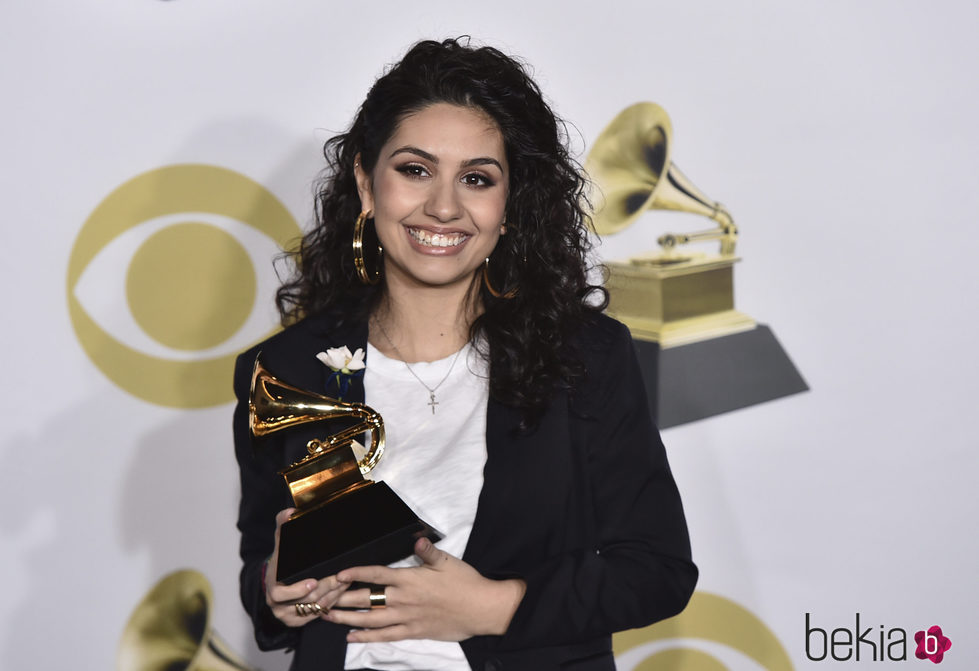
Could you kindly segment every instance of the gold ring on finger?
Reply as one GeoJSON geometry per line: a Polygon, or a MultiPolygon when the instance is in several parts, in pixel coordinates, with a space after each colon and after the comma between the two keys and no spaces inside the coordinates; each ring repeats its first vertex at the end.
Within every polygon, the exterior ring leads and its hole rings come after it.
{"type": "Polygon", "coordinates": [[[378,609],[386,607],[385,585],[372,585],[370,592],[369,599],[370,609],[378,609]]]}
{"type": "Polygon", "coordinates": [[[322,607],[317,603],[299,602],[295,604],[296,611],[298,616],[302,617],[322,613],[322,607]]]}

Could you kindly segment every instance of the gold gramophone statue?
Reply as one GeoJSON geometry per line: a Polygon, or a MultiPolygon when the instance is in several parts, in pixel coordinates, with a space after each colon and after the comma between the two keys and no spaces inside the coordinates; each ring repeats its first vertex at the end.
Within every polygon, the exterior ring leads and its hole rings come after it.
{"type": "Polygon", "coordinates": [[[664,109],[653,103],[641,102],[624,109],[597,138],[587,158],[586,169],[600,189],[594,223],[599,235],[612,235],[633,224],[649,210],[673,210],[704,216],[716,222],[714,228],[686,234],[666,233],[658,238],[660,250],[621,262],[608,262],[609,313],[628,325],[633,336],[653,415],[661,429],[809,389],[768,327],[734,309],[733,276],[737,230],[728,210],[699,191],[671,161],[672,126],[664,109]],[[686,244],[714,240],[719,242],[718,253],[691,251],[686,244]]]}
{"type": "Polygon", "coordinates": [[[587,159],[587,170],[602,190],[605,202],[593,219],[599,235],[615,234],[636,222],[647,210],[660,209],[686,212],[708,217],[717,223],[713,229],[687,234],[668,233],[659,237],[660,251],[619,262],[607,262],[610,274],[607,285],[611,299],[609,312],[628,325],[636,338],[659,343],[661,347],[669,347],[754,328],[755,321],[734,309],[733,288],[733,266],[739,259],[734,255],[737,231],[729,212],[698,190],[671,161],[672,127],[664,109],[652,102],[634,104],[621,112],[598,137],[587,159]],[[720,254],[688,251],[682,248],[689,242],[719,240],[720,254]]]}
{"type": "Polygon", "coordinates": [[[321,578],[354,565],[387,564],[411,555],[415,541],[424,535],[436,543],[442,536],[416,515],[387,484],[363,478],[376,464],[383,453],[385,437],[383,421],[377,412],[363,404],[345,402],[298,388],[277,379],[257,359],[253,371],[249,409],[251,433],[257,438],[300,425],[335,420],[352,420],[358,423],[325,438],[308,441],[306,456],[282,471],[297,510],[280,528],[277,580],[288,583],[305,578],[321,578]],[[366,454],[358,461],[353,451],[354,441],[368,431],[371,439],[366,454]]]}

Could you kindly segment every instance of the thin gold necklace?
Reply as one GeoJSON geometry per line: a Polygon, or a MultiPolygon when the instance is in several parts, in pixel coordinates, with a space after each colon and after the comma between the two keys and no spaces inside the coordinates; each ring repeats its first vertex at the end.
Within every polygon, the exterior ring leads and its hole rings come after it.
{"type": "Polygon", "coordinates": [[[397,347],[391,339],[378,319],[374,318],[374,322],[384,338],[391,347],[394,352],[400,359],[410,374],[429,392],[430,400],[428,404],[431,407],[433,416],[439,403],[436,399],[436,392],[448,378],[452,371],[458,358],[465,346],[458,350],[453,358],[448,370],[443,378],[434,387],[430,387],[411,367],[407,362],[397,347]]]}

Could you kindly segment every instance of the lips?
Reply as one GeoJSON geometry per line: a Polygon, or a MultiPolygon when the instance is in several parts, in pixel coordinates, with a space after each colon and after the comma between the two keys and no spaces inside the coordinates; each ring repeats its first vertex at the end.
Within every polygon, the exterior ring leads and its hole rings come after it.
{"type": "Polygon", "coordinates": [[[410,237],[418,244],[425,247],[450,248],[459,246],[471,236],[468,234],[459,232],[433,233],[423,229],[407,227],[406,229],[410,237]]]}

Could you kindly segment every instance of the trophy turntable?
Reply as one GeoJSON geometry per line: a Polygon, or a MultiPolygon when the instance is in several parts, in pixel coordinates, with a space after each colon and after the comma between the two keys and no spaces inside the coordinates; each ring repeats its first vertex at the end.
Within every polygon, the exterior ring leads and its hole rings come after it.
{"type": "Polygon", "coordinates": [[[442,536],[416,515],[386,483],[364,479],[382,456],[385,439],[383,420],[375,410],[363,404],[345,402],[301,389],[278,379],[257,360],[253,370],[249,408],[250,431],[257,439],[296,426],[333,420],[352,421],[357,423],[323,439],[314,439],[307,442],[305,456],[282,471],[297,510],[280,528],[277,580],[288,583],[305,578],[321,578],[354,565],[387,564],[411,555],[415,541],[423,536],[436,543],[442,536]],[[353,443],[365,433],[370,433],[370,447],[359,461],[353,453],[353,443]]]}
{"type": "Polygon", "coordinates": [[[707,217],[715,223],[713,228],[690,233],[666,233],[658,237],[659,250],[622,261],[608,261],[609,313],[628,325],[634,338],[654,417],[661,429],[809,389],[769,328],[734,308],[733,267],[740,260],[735,254],[738,231],[727,208],[703,194],[671,161],[673,131],[670,120],[662,106],[642,101],[623,110],[596,139],[586,161],[586,170],[599,188],[602,203],[592,218],[598,235],[613,235],[634,224],[650,210],[672,210],[707,217]],[[718,241],[717,253],[690,251],[689,243],[718,241]]]}

